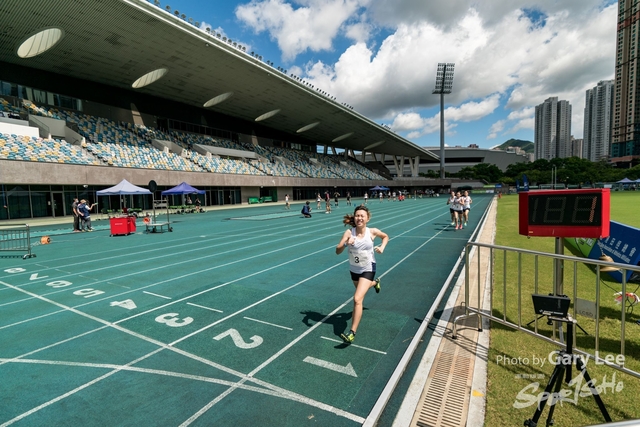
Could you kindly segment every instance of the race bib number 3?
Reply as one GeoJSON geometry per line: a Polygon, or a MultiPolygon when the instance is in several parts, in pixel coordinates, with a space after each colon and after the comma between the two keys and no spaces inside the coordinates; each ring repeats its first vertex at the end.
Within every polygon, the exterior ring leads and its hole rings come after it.
{"type": "Polygon", "coordinates": [[[366,266],[370,261],[368,253],[351,250],[349,252],[349,256],[350,264],[356,266],[366,266]]]}

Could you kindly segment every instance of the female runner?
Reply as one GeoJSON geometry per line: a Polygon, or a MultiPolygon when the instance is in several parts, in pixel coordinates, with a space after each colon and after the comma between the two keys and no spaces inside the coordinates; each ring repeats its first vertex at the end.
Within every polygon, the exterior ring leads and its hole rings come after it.
{"type": "Polygon", "coordinates": [[[345,343],[352,343],[355,338],[356,332],[362,316],[364,298],[369,288],[375,287],[376,293],[380,293],[380,279],[375,279],[376,267],[375,253],[382,254],[389,240],[388,235],[377,228],[368,228],[367,224],[371,216],[367,207],[361,205],[355,208],[353,215],[349,214],[344,216],[343,223],[352,227],[345,231],[336,248],[336,254],[340,255],[348,247],[351,278],[355,287],[354,299],[354,307],[352,317],[352,326],[348,333],[342,333],[341,337],[345,343]],[[376,237],[382,238],[380,246],[374,246],[373,242],[376,237]]]}

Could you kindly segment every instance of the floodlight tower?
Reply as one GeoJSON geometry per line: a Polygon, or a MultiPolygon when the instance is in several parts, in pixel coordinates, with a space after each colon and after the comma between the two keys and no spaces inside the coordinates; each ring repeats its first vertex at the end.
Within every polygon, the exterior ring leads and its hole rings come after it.
{"type": "Polygon", "coordinates": [[[432,93],[435,94],[440,94],[440,174],[440,178],[445,179],[445,168],[444,163],[445,159],[444,148],[444,134],[445,130],[444,117],[444,94],[450,94],[452,90],[453,77],[455,64],[453,63],[438,63],[435,88],[432,93]]]}

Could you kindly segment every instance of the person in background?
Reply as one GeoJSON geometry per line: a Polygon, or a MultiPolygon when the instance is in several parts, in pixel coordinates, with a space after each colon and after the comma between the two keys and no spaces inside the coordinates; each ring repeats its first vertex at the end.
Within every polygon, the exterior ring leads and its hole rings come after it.
{"type": "Polygon", "coordinates": [[[454,211],[454,215],[455,229],[463,229],[464,215],[464,199],[459,191],[455,193],[455,197],[453,202],[451,206],[454,211]]]}
{"type": "Polygon", "coordinates": [[[317,206],[317,210],[320,210],[321,206],[321,204],[322,198],[320,193],[317,193],[316,200],[317,206]]]}
{"type": "Polygon", "coordinates": [[[289,196],[287,193],[285,196],[285,208],[288,210],[290,210],[290,207],[289,196]]]}
{"type": "Polygon", "coordinates": [[[453,208],[453,203],[455,202],[456,196],[455,192],[452,190],[450,194],[450,196],[447,201],[447,205],[451,206],[450,207],[451,225],[456,225],[455,212],[453,208]]]}
{"type": "Polygon", "coordinates": [[[73,219],[73,232],[80,232],[82,231],[80,227],[80,213],[78,212],[78,208],[79,202],[77,197],[74,197],[72,205],[73,219]]]}
{"type": "Polygon", "coordinates": [[[355,287],[354,299],[354,307],[352,315],[352,325],[350,331],[340,335],[344,342],[348,344],[353,343],[363,312],[363,303],[365,295],[371,287],[375,288],[376,293],[380,293],[380,279],[375,279],[376,269],[375,253],[382,254],[389,241],[389,235],[376,228],[368,228],[367,224],[371,217],[369,210],[363,204],[355,208],[353,215],[348,214],[343,217],[344,226],[352,226],[349,230],[345,231],[336,248],[336,254],[339,255],[348,247],[351,278],[355,287]],[[374,241],[376,237],[382,238],[382,243],[378,246],[374,246],[374,241]]]}
{"type": "Polygon", "coordinates": [[[468,191],[464,191],[464,197],[463,206],[464,226],[466,227],[468,222],[470,207],[472,200],[470,196],[468,191]]]}
{"type": "Polygon", "coordinates": [[[305,218],[311,218],[311,210],[309,201],[307,201],[303,207],[301,211],[301,212],[305,218]]]}
{"type": "Polygon", "coordinates": [[[82,199],[79,204],[77,209],[81,216],[82,223],[81,228],[82,231],[94,231],[91,225],[90,212],[96,204],[95,203],[88,207],[86,200],[82,199]]]}

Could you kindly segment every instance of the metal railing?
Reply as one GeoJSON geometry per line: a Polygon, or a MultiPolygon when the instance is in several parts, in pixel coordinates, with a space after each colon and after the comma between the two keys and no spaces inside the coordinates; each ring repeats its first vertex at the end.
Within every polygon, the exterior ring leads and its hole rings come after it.
{"type": "Polygon", "coordinates": [[[567,295],[571,300],[570,315],[579,321],[578,330],[573,336],[574,352],[595,361],[636,377],[640,379],[640,363],[635,359],[634,368],[625,367],[627,338],[626,329],[629,323],[627,317],[636,306],[640,310],[635,296],[640,284],[627,284],[627,272],[632,271],[640,274],[640,266],[591,259],[474,242],[469,242],[467,246],[464,305],[466,314],[457,317],[454,321],[452,336],[456,338],[459,321],[474,316],[478,317],[478,330],[481,330],[482,317],[560,346],[564,346],[562,328],[557,322],[546,322],[539,329],[538,322],[543,316],[535,314],[531,294],[567,295]],[[487,275],[478,274],[477,284],[470,283],[468,271],[472,267],[471,262],[477,262],[480,273],[480,251],[490,251],[487,275]],[[622,283],[610,282],[604,271],[619,270],[622,274],[622,283]],[[482,310],[481,301],[485,286],[489,286],[489,310],[482,310]],[[470,300],[470,286],[477,286],[477,299],[470,300]],[[601,324],[604,316],[608,324],[606,336],[602,336],[601,324]],[[611,321],[619,321],[620,325],[614,336],[611,330],[611,321]],[[473,248],[477,249],[477,256],[471,261],[468,256],[473,248]],[[602,294],[608,291],[612,291],[608,300],[602,294]],[[614,343],[619,341],[619,347],[614,350],[614,343]],[[523,315],[530,321],[523,323],[523,315]],[[623,357],[612,357],[615,352],[623,357]],[[581,330],[583,335],[577,338],[581,330]],[[568,283],[572,286],[562,286],[568,283]]]}
{"type": "Polygon", "coordinates": [[[21,257],[25,259],[37,256],[31,252],[30,232],[30,228],[28,224],[20,224],[18,225],[0,225],[0,253],[5,252],[27,252],[21,257]]]}

